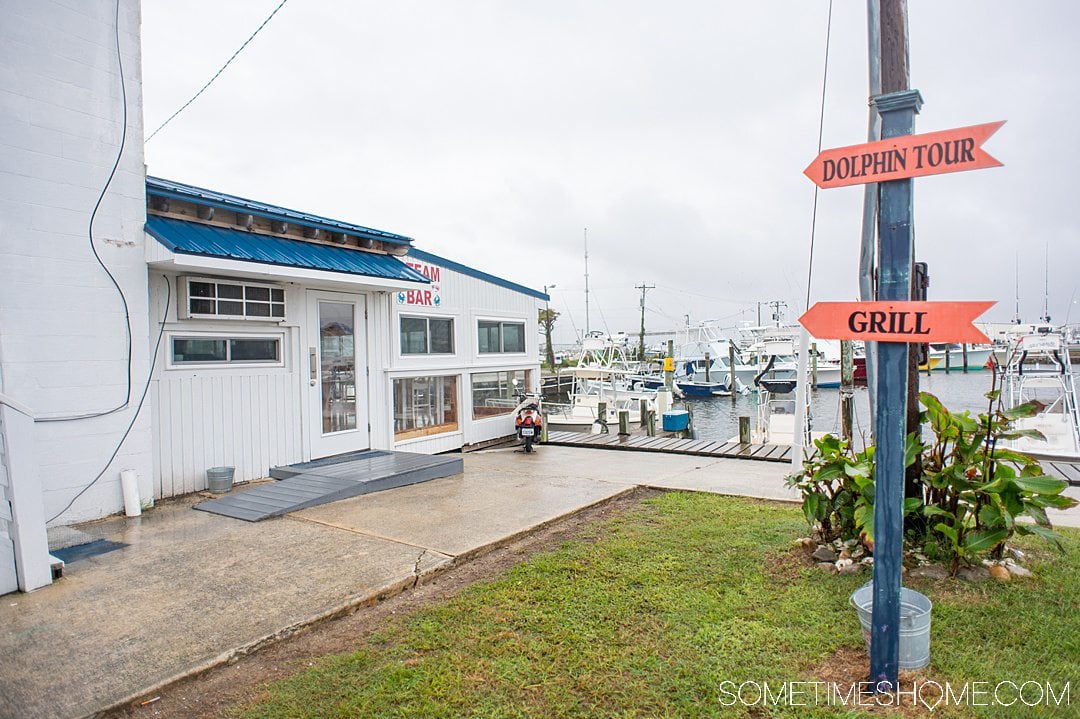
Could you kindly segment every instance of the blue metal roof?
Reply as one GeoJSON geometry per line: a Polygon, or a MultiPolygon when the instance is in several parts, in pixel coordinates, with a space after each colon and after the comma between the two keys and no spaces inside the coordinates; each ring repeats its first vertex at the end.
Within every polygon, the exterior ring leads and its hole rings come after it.
{"type": "Polygon", "coordinates": [[[191,201],[200,204],[234,211],[238,210],[251,214],[301,225],[332,231],[343,232],[392,244],[411,245],[412,239],[408,237],[272,205],[160,178],[147,176],[146,180],[147,194],[175,199],[191,201]]]}
{"type": "Polygon", "coordinates": [[[266,264],[328,271],[425,284],[429,284],[429,280],[396,257],[353,249],[257,234],[251,232],[150,215],[145,224],[146,231],[172,252],[255,262],[266,264]]]}
{"type": "Polygon", "coordinates": [[[549,301],[549,295],[544,293],[461,264],[427,252],[419,250],[414,247],[410,249],[407,256],[467,275],[544,301],[549,301]]]}

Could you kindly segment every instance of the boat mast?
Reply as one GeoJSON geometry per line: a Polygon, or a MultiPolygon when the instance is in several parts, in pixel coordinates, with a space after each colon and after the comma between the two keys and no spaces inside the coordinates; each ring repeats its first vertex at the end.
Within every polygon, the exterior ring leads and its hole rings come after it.
{"type": "Polygon", "coordinates": [[[1049,324],[1051,320],[1048,310],[1048,279],[1049,275],[1048,250],[1048,244],[1047,242],[1045,252],[1044,299],[1044,313],[1042,319],[1043,322],[1049,324]]]}
{"type": "Polygon", "coordinates": [[[585,282],[585,298],[586,320],[586,338],[590,333],[589,293],[588,251],[587,236],[587,226],[584,230],[584,252],[585,272],[584,276],[585,282]]]}
{"type": "Polygon", "coordinates": [[[1019,254],[1017,251],[1015,262],[1015,310],[1013,319],[1013,323],[1017,325],[1021,324],[1021,319],[1019,309],[1019,254]]]}

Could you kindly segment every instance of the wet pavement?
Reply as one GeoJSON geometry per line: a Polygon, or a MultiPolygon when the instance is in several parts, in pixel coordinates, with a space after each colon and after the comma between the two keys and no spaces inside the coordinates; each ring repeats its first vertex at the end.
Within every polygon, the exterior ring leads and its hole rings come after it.
{"type": "MultiPolygon", "coordinates": [[[[0,596],[0,717],[74,717],[87,715],[144,695],[183,676],[214,665],[309,624],[409,588],[424,574],[442,570],[554,521],[643,485],[791,501],[797,496],[782,483],[789,464],[547,446],[530,455],[508,448],[464,455],[466,473],[346,500],[255,523],[190,510],[203,496],[166,500],[139,518],[115,517],[77,527],[92,537],[128,545],[69,563],[61,580],[34,593],[0,596]]],[[[1075,510],[1061,524],[1080,524],[1075,510]]]]}

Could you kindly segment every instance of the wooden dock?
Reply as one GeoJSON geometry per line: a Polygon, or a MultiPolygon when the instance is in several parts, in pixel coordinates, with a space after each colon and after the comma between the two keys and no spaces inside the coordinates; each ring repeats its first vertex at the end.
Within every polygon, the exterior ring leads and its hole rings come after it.
{"type": "Polygon", "coordinates": [[[711,457],[725,457],[780,462],[791,462],[791,447],[787,445],[763,444],[745,444],[705,440],[682,439],[669,435],[663,436],[600,434],[560,431],[554,431],[549,434],[547,444],[633,451],[656,452],[711,457]]]}
{"type": "Polygon", "coordinates": [[[1040,464],[1046,474],[1066,481],[1072,486],[1080,486],[1080,464],[1066,460],[1060,459],[1055,459],[1039,458],[1040,464]]]}
{"type": "MultiPolygon", "coordinates": [[[[549,434],[547,444],[633,451],[658,452],[699,456],[748,459],[778,462],[791,462],[791,447],[787,445],[762,444],[745,444],[704,440],[681,439],[669,434],[662,436],[603,434],[596,434],[562,431],[554,431],[549,434]]],[[[1040,462],[1046,474],[1066,481],[1072,486],[1080,486],[1080,463],[1059,459],[1040,458],[1040,462]]]]}

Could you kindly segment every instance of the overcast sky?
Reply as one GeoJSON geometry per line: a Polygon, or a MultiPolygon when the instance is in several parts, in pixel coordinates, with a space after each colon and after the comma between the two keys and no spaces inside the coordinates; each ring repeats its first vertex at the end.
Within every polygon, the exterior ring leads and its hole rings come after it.
{"type": "MultiPolygon", "coordinates": [[[[145,147],[151,174],[410,236],[418,247],[538,289],[553,283],[552,307],[560,312],[557,342],[585,327],[583,229],[588,228],[592,329],[638,331],[638,283],[656,285],[647,295],[647,325],[658,330],[707,319],[754,321],[757,301],[782,300],[794,321],[805,301],[813,187],[801,172],[815,156],[829,1],[734,2],[707,0],[662,3],[619,1],[397,0],[393,2],[290,0],[208,91],[145,147]]],[[[1014,312],[1014,273],[1019,252],[1020,313],[1027,322],[1042,315],[1045,253],[1049,246],[1050,313],[1056,321],[1080,322],[1080,235],[1072,187],[1080,158],[1073,121],[1078,109],[1080,2],[909,0],[911,83],[925,98],[918,133],[1007,119],[985,146],[1005,167],[916,180],[917,257],[930,263],[932,299],[995,299],[1000,303],[983,318],[1007,321],[1014,312]]],[[[196,91],[273,9],[279,0],[216,2],[143,0],[144,120],[148,134],[196,91]]],[[[868,96],[865,1],[835,0],[823,140],[825,148],[865,142],[868,96]]],[[[862,187],[820,192],[811,301],[856,299],[862,187]]]]}

